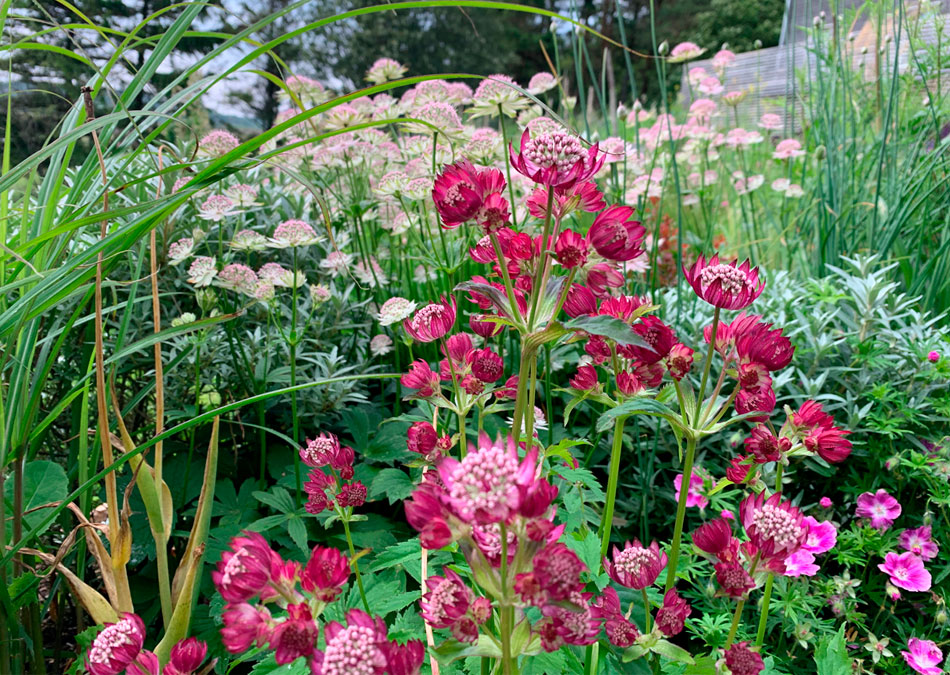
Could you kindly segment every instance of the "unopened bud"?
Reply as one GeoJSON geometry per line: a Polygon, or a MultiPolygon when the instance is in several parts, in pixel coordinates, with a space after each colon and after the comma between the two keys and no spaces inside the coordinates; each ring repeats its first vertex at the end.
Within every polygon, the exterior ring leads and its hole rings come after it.
{"type": "Polygon", "coordinates": [[[210,288],[196,289],[196,300],[199,306],[204,313],[208,314],[215,308],[217,301],[216,293],[210,288]]]}
{"type": "Polygon", "coordinates": [[[822,18],[821,18],[817,16],[813,18],[813,26],[816,28],[822,27],[821,26],[823,22],[822,18]]]}
{"type": "Polygon", "coordinates": [[[893,456],[885,461],[885,469],[889,471],[893,471],[896,466],[897,466],[899,462],[899,457],[893,456]]]}
{"type": "Polygon", "coordinates": [[[756,39],[753,44],[755,50],[756,49],[761,49],[763,45],[762,41],[760,39],[756,39]]]}
{"type": "Polygon", "coordinates": [[[714,585],[711,580],[705,587],[705,593],[708,598],[714,598],[716,594],[716,590],[715,583],[714,585]]]}
{"type": "Polygon", "coordinates": [[[935,622],[941,626],[946,624],[948,618],[946,610],[940,610],[935,616],[935,622]]]}
{"type": "Polygon", "coordinates": [[[932,526],[933,520],[933,513],[930,511],[925,511],[922,518],[923,524],[925,526],[932,526]]]}
{"type": "Polygon", "coordinates": [[[827,149],[825,145],[820,145],[816,147],[814,152],[814,156],[817,160],[821,161],[825,159],[827,155],[827,149]]]}
{"type": "Polygon", "coordinates": [[[663,41],[657,49],[657,53],[661,56],[667,55],[669,51],[669,44],[667,41],[663,41]]]}
{"type": "Polygon", "coordinates": [[[901,593],[894,585],[889,582],[887,582],[885,586],[885,591],[888,598],[894,602],[898,601],[901,597],[901,593]]]}

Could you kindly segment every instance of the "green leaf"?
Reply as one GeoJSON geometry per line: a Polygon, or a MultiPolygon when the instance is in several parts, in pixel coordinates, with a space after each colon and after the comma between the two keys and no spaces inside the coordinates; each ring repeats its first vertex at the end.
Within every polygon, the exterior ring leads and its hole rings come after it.
{"type": "Polygon", "coordinates": [[[385,494],[390,504],[394,504],[407,498],[411,495],[415,487],[411,479],[404,471],[394,468],[387,468],[382,470],[374,477],[369,490],[369,496],[372,501],[385,494]]]}
{"type": "Polygon", "coordinates": [[[680,663],[693,664],[694,661],[691,655],[684,649],[664,639],[660,639],[652,648],[653,652],[661,655],[669,659],[680,663]]]}
{"type": "Polygon", "coordinates": [[[572,537],[566,537],[564,540],[565,545],[576,553],[580,559],[584,562],[588,569],[592,571],[599,570],[601,564],[600,553],[601,543],[599,538],[595,532],[589,531],[583,539],[579,539],[572,537]]]}
{"type": "Polygon", "coordinates": [[[588,469],[581,467],[576,468],[564,467],[559,467],[555,473],[570,483],[579,483],[585,487],[589,493],[590,499],[597,502],[602,502],[605,498],[605,494],[594,474],[588,469]]]}
{"type": "Polygon", "coordinates": [[[293,515],[287,522],[288,534],[305,555],[308,555],[310,551],[308,544],[308,535],[306,525],[301,516],[293,515]]]}
{"type": "Polygon", "coordinates": [[[588,333],[609,338],[621,345],[627,345],[639,347],[654,351],[652,347],[625,322],[612,316],[603,315],[583,316],[575,318],[563,324],[564,328],[570,330],[582,330],[588,333]]]}
{"type": "Polygon", "coordinates": [[[447,665],[458,659],[476,656],[477,657],[483,656],[496,659],[502,657],[499,649],[487,635],[480,635],[478,640],[475,644],[463,643],[453,639],[447,640],[429,651],[434,654],[440,665],[447,665]]]}
{"type": "Polygon", "coordinates": [[[705,655],[703,656],[695,657],[695,662],[684,669],[683,675],[717,675],[716,663],[717,659],[711,655],[705,655]]]}
{"type": "Polygon", "coordinates": [[[398,565],[405,565],[406,562],[418,560],[421,555],[421,546],[418,538],[414,538],[406,541],[402,541],[383,550],[372,562],[365,570],[369,573],[376,572],[394,567],[398,565]]]}
{"type": "Polygon", "coordinates": [[[847,653],[847,647],[844,635],[845,626],[843,624],[834,636],[824,636],[819,643],[814,656],[817,675],[849,675],[852,671],[852,662],[847,653]]]}
{"type": "MultiPolygon", "coordinates": [[[[34,460],[26,464],[23,470],[23,521],[26,525],[26,530],[31,530],[41,524],[50,509],[37,509],[47,504],[65,501],[68,495],[68,480],[65,470],[57,463],[45,460],[34,460]]],[[[13,514],[14,479],[8,478],[4,485],[4,494],[7,505],[7,514],[13,514]]],[[[46,523],[36,534],[44,532],[51,523],[46,523]]],[[[12,528],[6,530],[11,533],[12,528]]]]}
{"type": "Polygon", "coordinates": [[[295,505],[293,499],[287,490],[278,486],[274,486],[270,492],[254,491],[252,494],[255,499],[262,503],[271,507],[280,513],[287,514],[295,512],[295,505]]]}
{"type": "Polygon", "coordinates": [[[617,418],[626,417],[635,414],[642,414],[660,417],[665,419],[675,426],[679,426],[680,418],[674,411],[664,404],[652,398],[641,396],[626,401],[620,405],[604,412],[598,420],[597,431],[604,432],[610,429],[617,418]]]}

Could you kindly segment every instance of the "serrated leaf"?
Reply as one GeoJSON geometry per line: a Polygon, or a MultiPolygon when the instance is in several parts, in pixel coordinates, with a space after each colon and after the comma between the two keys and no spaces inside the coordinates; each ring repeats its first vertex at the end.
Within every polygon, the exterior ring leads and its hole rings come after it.
{"type": "Polygon", "coordinates": [[[255,491],[252,494],[257,501],[269,506],[279,512],[285,514],[291,513],[295,511],[295,505],[293,499],[287,490],[281,487],[275,486],[269,492],[255,491]]]}
{"type": "Polygon", "coordinates": [[[408,498],[412,493],[415,487],[411,479],[404,471],[394,468],[387,468],[382,470],[373,478],[369,491],[370,500],[374,500],[383,495],[387,497],[391,505],[408,498]]]}
{"type": "Polygon", "coordinates": [[[576,468],[564,467],[560,467],[554,472],[569,483],[581,483],[588,491],[593,501],[602,502],[605,498],[605,494],[594,474],[588,469],[581,467],[576,468]]]}
{"type": "Polygon", "coordinates": [[[655,653],[659,654],[671,660],[681,663],[690,664],[694,663],[692,656],[684,649],[664,639],[661,639],[650,649],[655,653]]]}
{"type": "Polygon", "coordinates": [[[310,554],[306,524],[300,516],[292,516],[287,523],[288,534],[301,551],[306,555],[310,554]]]}
{"type": "Polygon", "coordinates": [[[849,675],[852,671],[852,661],[847,653],[847,646],[844,635],[845,626],[843,624],[834,636],[824,636],[819,643],[814,656],[817,675],[849,675]]]}
{"type": "Polygon", "coordinates": [[[600,568],[601,563],[600,554],[601,543],[597,534],[591,531],[587,533],[583,539],[578,539],[574,537],[565,537],[563,541],[566,546],[574,551],[592,573],[600,568]]]}
{"type": "Polygon", "coordinates": [[[398,565],[405,565],[406,562],[418,560],[421,555],[421,545],[418,537],[407,541],[402,541],[383,550],[376,556],[372,562],[365,570],[370,573],[376,572],[394,567],[398,565]]]}
{"type": "Polygon", "coordinates": [[[434,654],[440,665],[447,665],[461,658],[476,657],[487,657],[497,659],[501,657],[501,651],[487,635],[480,635],[478,641],[473,644],[460,642],[453,639],[447,640],[437,647],[431,649],[430,653],[434,654]]]}
{"type": "Polygon", "coordinates": [[[716,662],[716,658],[711,655],[705,655],[703,656],[695,657],[695,662],[684,669],[683,675],[717,675],[716,662]]]}
{"type": "Polygon", "coordinates": [[[665,418],[674,426],[680,425],[680,419],[673,410],[664,404],[650,397],[642,396],[628,400],[616,407],[604,412],[600,417],[597,424],[597,432],[605,432],[612,427],[616,419],[628,417],[635,414],[643,414],[665,418]]]}
{"type": "Polygon", "coordinates": [[[653,347],[634,331],[626,322],[609,315],[598,315],[596,316],[580,316],[564,323],[564,328],[570,330],[582,330],[590,334],[609,338],[619,344],[639,347],[654,352],[653,347]]]}

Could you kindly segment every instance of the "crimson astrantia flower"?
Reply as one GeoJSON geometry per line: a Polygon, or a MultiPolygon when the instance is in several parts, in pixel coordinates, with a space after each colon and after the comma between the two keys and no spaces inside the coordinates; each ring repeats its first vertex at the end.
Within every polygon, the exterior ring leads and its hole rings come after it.
{"type": "Polygon", "coordinates": [[[916,592],[924,592],[930,590],[932,582],[931,574],[926,570],[920,557],[911,552],[900,553],[888,552],[885,556],[885,562],[878,565],[879,569],[890,576],[890,582],[897,587],[916,592]]]}
{"type": "Polygon", "coordinates": [[[272,621],[270,613],[266,607],[257,607],[243,603],[230,603],[225,606],[222,616],[223,626],[220,631],[222,641],[227,651],[233,655],[247,651],[251,645],[262,646],[269,640],[272,626],[272,621]]]}
{"type": "Polygon", "coordinates": [[[497,381],[503,375],[504,365],[502,358],[491,349],[486,347],[482,349],[472,351],[468,358],[471,365],[472,374],[482,382],[489,383],[497,381]]]}
{"type": "Polygon", "coordinates": [[[726,478],[736,484],[741,484],[747,482],[755,474],[752,470],[752,465],[754,461],[750,456],[742,455],[738,455],[731,460],[729,465],[726,470],[726,478]]]}
{"type": "Polygon", "coordinates": [[[108,624],[96,637],[86,655],[86,667],[92,675],[117,675],[125,670],[140,653],[144,644],[145,632],[144,622],[136,614],[124,613],[116,623],[108,624]]]}
{"type": "Polygon", "coordinates": [[[372,618],[362,610],[352,609],[346,613],[346,627],[335,621],[327,623],[324,630],[326,645],[324,652],[317,652],[311,664],[311,673],[315,675],[349,675],[356,673],[371,675],[382,675],[388,668],[390,653],[386,625],[381,617],[372,618]]]}
{"type": "Polygon", "coordinates": [[[302,461],[308,466],[314,468],[318,468],[332,464],[337,456],[341,453],[341,446],[338,439],[335,434],[323,432],[312,440],[308,439],[306,444],[300,448],[299,453],[302,461]]]}
{"type": "Polygon", "coordinates": [[[749,591],[755,587],[755,582],[742,565],[735,561],[730,562],[722,562],[716,563],[714,567],[717,581],[723,593],[724,594],[734,599],[739,599],[745,597],[749,591]]]}
{"type": "Polygon", "coordinates": [[[164,675],[165,672],[169,675],[178,675],[178,671],[174,668],[168,667],[163,671],[161,667],[157,656],[152,652],[148,650],[142,650],[130,664],[125,672],[128,675],[164,675]]]}
{"type": "Polygon", "coordinates": [[[555,602],[570,601],[573,596],[583,590],[584,584],[580,576],[587,568],[577,555],[564,544],[558,542],[547,546],[535,556],[533,573],[548,601],[555,602]]]}
{"type": "Polygon", "coordinates": [[[193,637],[178,641],[172,648],[169,657],[169,662],[165,667],[162,675],[190,675],[200,667],[207,655],[207,644],[193,637]]]}
{"type": "Polygon", "coordinates": [[[578,367],[576,375],[570,379],[570,384],[572,388],[581,391],[588,391],[593,389],[597,385],[598,379],[597,369],[591,365],[583,365],[578,367]]]}
{"type": "Polygon", "coordinates": [[[520,140],[520,153],[515,152],[513,145],[509,147],[511,166],[520,173],[537,183],[553,188],[567,190],[577,183],[591,178],[603,165],[604,157],[598,157],[598,144],[594,144],[585,151],[581,142],[577,137],[560,131],[543,132],[532,139],[529,130],[525,130],[520,140]]]}
{"type": "Polygon", "coordinates": [[[928,561],[936,557],[939,551],[938,544],[932,539],[932,530],[931,526],[924,526],[914,529],[907,529],[902,532],[899,537],[899,543],[902,548],[915,554],[920,556],[924,561],[928,561]]]}
{"type": "Polygon", "coordinates": [[[434,427],[428,422],[414,422],[407,431],[407,446],[410,451],[420,454],[428,460],[432,461],[436,458],[430,454],[435,451],[438,440],[438,435],[434,427]]]}
{"type": "Polygon", "coordinates": [[[307,563],[300,576],[301,588],[323,602],[332,602],[341,591],[350,574],[350,566],[347,557],[336,549],[315,546],[307,563]]]}
{"type": "Polygon", "coordinates": [[[777,438],[766,425],[758,425],[751,430],[751,435],[744,442],[745,447],[752,455],[756,463],[762,464],[780,461],[784,454],[790,450],[792,446],[791,440],[785,437],[777,438]]]}
{"type": "Polygon", "coordinates": [[[367,488],[359,481],[342,485],[339,492],[336,497],[337,504],[341,507],[357,507],[361,506],[365,503],[367,495],[367,488]]]}
{"type": "Polygon", "coordinates": [[[664,595],[663,604],[656,614],[656,626],[666,637],[672,637],[683,631],[685,619],[691,615],[691,607],[687,601],[681,597],[675,589],[671,589],[664,595]]]}
{"type": "Polygon", "coordinates": [[[769,417],[768,413],[771,413],[774,409],[776,404],[776,400],[774,392],[771,388],[763,388],[756,391],[740,390],[737,395],[735,401],[735,408],[738,414],[744,414],[754,412],[762,412],[762,415],[755,416],[748,418],[752,421],[765,423],[769,417]]]}
{"type": "Polygon", "coordinates": [[[804,447],[809,450],[816,453],[830,463],[841,463],[850,455],[852,448],[852,443],[844,437],[852,432],[833,426],[815,426],[803,440],[804,447]]]}
{"type": "Polygon", "coordinates": [[[623,615],[618,594],[615,589],[608,585],[599,597],[595,597],[591,605],[591,609],[593,616],[604,619],[604,626],[608,639],[613,645],[623,648],[631,646],[639,636],[639,629],[623,615]]]}
{"type": "Polygon", "coordinates": [[[772,379],[767,368],[761,364],[748,362],[740,364],[738,368],[737,375],[738,382],[742,390],[753,393],[772,387],[772,379]]]}
{"type": "MultiPolygon", "coordinates": [[[[755,329],[762,321],[762,317],[758,315],[749,315],[741,311],[731,322],[720,321],[717,328],[716,349],[728,362],[737,359],[738,355],[735,350],[737,340],[742,336],[755,329]]],[[[704,340],[707,344],[711,341],[712,323],[704,327],[704,340]]]]}
{"type": "Polygon", "coordinates": [[[287,605],[288,617],[275,627],[271,633],[269,645],[274,651],[275,660],[279,664],[285,664],[290,663],[301,656],[309,656],[314,652],[318,634],[318,628],[312,616],[309,606],[304,603],[287,605]]]}
{"type": "Polygon", "coordinates": [[[608,262],[594,264],[588,269],[587,274],[586,282],[591,292],[598,297],[608,297],[611,288],[622,288],[625,284],[625,280],[623,274],[613,266],[616,263],[608,262]]]}
{"type": "Polygon", "coordinates": [[[578,234],[567,228],[560,233],[556,242],[555,247],[556,259],[565,268],[570,269],[583,266],[587,262],[588,244],[586,237],[578,234]]]}
{"type": "Polygon", "coordinates": [[[610,346],[605,339],[599,336],[591,336],[586,343],[584,348],[586,353],[593,358],[594,363],[599,364],[603,363],[610,358],[612,354],[610,346]]]}
{"type": "Polygon", "coordinates": [[[638,296],[620,295],[622,296],[610,297],[604,299],[597,310],[597,315],[603,315],[610,316],[629,323],[636,310],[645,305],[649,305],[649,300],[644,297],[638,296]]]}
{"type": "Polygon", "coordinates": [[[636,374],[625,371],[620,371],[616,376],[617,389],[625,396],[634,396],[642,393],[645,389],[644,384],[636,374]]]}
{"type": "Polygon", "coordinates": [[[603,561],[604,569],[615,582],[627,588],[643,589],[653,584],[667,564],[667,555],[660,552],[657,542],[652,542],[649,547],[643,547],[638,540],[627,541],[622,551],[613,545],[612,554],[612,560],[605,557],[603,561]]]}
{"type": "Polygon", "coordinates": [[[308,496],[308,501],[305,507],[307,512],[315,515],[332,508],[332,503],[328,498],[326,492],[329,488],[335,490],[336,486],[336,480],[330,475],[319,469],[312,469],[308,475],[308,479],[303,486],[305,492],[308,496]]]}
{"type": "Polygon", "coordinates": [[[694,350],[680,343],[676,343],[671,348],[667,358],[667,367],[670,374],[675,380],[679,381],[688,374],[693,363],[693,358],[694,350]]]}
{"type": "Polygon", "coordinates": [[[403,386],[412,389],[418,390],[417,395],[423,398],[434,396],[440,389],[440,379],[439,375],[432,371],[428,363],[422,360],[416,360],[409,366],[409,372],[402,375],[400,381],[403,386]]]}
{"type": "Polygon", "coordinates": [[[430,576],[426,581],[427,591],[421,600],[422,616],[435,628],[447,628],[464,616],[467,612],[473,599],[473,593],[457,573],[447,567],[443,569],[444,576],[430,576]]]}
{"type": "Polygon", "coordinates": [[[641,318],[640,322],[633,326],[633,331],[641,337],[650,345],[650,349],[637,346],[631,348],[636,357],[645,364],[651,365],[665,359],[669,354],[675,342],[675,337],[672,329],[656,316],[646,315],[641,318]]]}
{"type": "Polygon", "coordinates": [[[732,531],[730,523],[725,518],[719,518],[703,524],[693,532],[691,536],[694,544],[701,550],[707,553],[717,556],[728,547],[732,538],[732,531]]]}
{"type": "MultiPolygon", "coordinates": [[[[469,256],[476,262],[487,264],[493,263],[497,260],[497,256],[491,237],[486,235],[479,240],[474,247],[469,249],[469,256]]],[[[501,234],[505,230],[499,230],[498,235],[501,240],[501,234]]]]}
{"type": "Polygon", "coordinates": [[[725,661],[732,675],[757,675],[762,672],[765,668],[764,662],[760,654],[751,650],[747,641],[743,641],[734,644],[725,651],[725,661]]]}
{"type": "Polygon", "coordinates": [[[444,490],[435,472],[429,472],[423,474],[423,480],[412,493],[410,500],[404,503],[406,518],[410,525],[420,533],[420,541],[423,548],[434,549],[442,548],[450,543],[458,535],[450,528],[448,520],[452,517],[442,503],[441,497],[444,490]]]}
{"type": "Polygon", "coordinates": [[[757,267],[752,269],[748,259],[740,265],[737,260],[727,263],[721,263],[717,253],[708,262],[702,254],[689,270],[684,269],[685,277],[699,297],[715,307],[732,310],[745,308],[753,302],[761,293],[764,287],[764,282],[759,280],[757,267]]]}
{"type": "Polygon", "coordinates": [[[475,218],[489,194],[500,192],[505,188],[505,182],[501,173],[495,169],[479,169],[465,158],[452,165],[447,165],[435,180],[432,191],[432,198],[440,215],[443,225],[447,229],[452,229],[475,218]]]}
{"type": "Polygon", "coordinates": [[[642,243],[647,232],[639,221],[631,220],[635,211],[632,207],[616,205],[607,208],[596,216],[587,236],[595,250],[606,259],[616,261],[629,261],[643,253],[642,243]]]}
{"type": "Polygon", "coordinates": [[[486,314],[471,314],[469,317],[469,325],[473,332],[481,337],[486,339],[497,336],[505,329],[505,325],[489,319],[498,318],[494,315],[486,314]]]}
{"type": "Polygon", "coordinates": [[[764,492],[757,495],[750,495],[741,502],[739,509],[739,516],[752,544],[756,547],[763,561],[782,560],[801,548],[807,537],[808,528],[803,524],[803,514],[789,502],[782,501],[782,493],[776,493],[767,499],[764,492]]]}
{"type": "Polygon", "coordinates": [[[450,358],[456,363],[460,364],[465,361],[474,348],[473,342],[471,336],[465,333],[458,333],[447,338],[442,348],[442,354],[450,358]]]}
{"type": "Polygon", "coordinates": [[[212,579],[218,591],[227,602],[243,602],[260,593],[268,584],[272,577],[272,569],[275,564],[280,564],[281,560],[277,553],[272,550],[263,536],[255,532],[246,531],[231,539],[229,550],[225,551],[215,570],[212,574],[212,579]]]}
{"type": "Polygon", "coordinates": [[[789,339],[782,334],[782,329],[771,329],[772,324],[759,323],[751,326],[749,330],[736,337],[735,344],[736,352],[742,363],[750,363],[762,364],[769,372],[774,372],[785,367],[790,363],[794,353],[794,349],[789,339]]]}
{"type": "Polygon", "coordinates": [[[516,398],[519,379],[519,375],[511,375],[506,381],[504,386],[494,391],[493,393],[496,399],[501,400],[513,399],[516,398]]]}
{"type": "Polygon", "coordinates": [[[422,640],[410,640],[401,645],[391,639],[384,649],[387,661],[386,672],[390,675],[418,675],[424,660],[425,650],[422,640]]]}
{"type": "Polygon", "coordinates": [[[456,305],[454,297],[450,297],[448,301],[442,296],[439,303],[432,303],[418,310],[412,318],[404,320],[403,325],[407,333],[414,339],[421,342],[430,342],[438,339],[446,335],[455,323],[456,315],[456,305]]]}
{"type": "Polygon", "coordinates": [[[542,613],[550,623],[548,628],[544,628],[547,621],[543,620],[534,626],[541,632],[542,647],[547,651],[553,651],[563,644],[586,645],[596,642],[601,626],[601,620],[588,604],[592,594],[576,592],[568,601],[578,609],[562,605],[550,604],[542,608],[542,613]]]}
{"type": "Polygon", "coordinates": [[[475,220],[481,227],[484,232],[489,233],[495,232],[502,228],[510,223],[510,205],[506,198],[499,192],[493,192],[486,195],[484,200],[481,206],[476,213],[475,220]]]}
{"type": "Polygon", "coordinates": [[[858,496],[855,516],[859,518],[868,518],[872,527],[884,531],[890,528],[902,511],[901,503],[883,489],[879,489],[876,493],[865,492],[858,496]]]}

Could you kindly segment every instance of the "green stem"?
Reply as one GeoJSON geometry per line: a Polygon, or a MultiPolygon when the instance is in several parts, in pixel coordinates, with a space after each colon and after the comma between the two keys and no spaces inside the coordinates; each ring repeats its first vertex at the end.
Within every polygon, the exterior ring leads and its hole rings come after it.
{"type": "Polygon", "coordinates": [[[340,509],[340,517],[342,521],[350,555],[350,562],[356,578],[358,588],[364,609],[368,614],[372,614],[366,596],[354,547],[349,526],[349,508],[345,510],[340,509]]]}
{"type": "Polygon", "coordinates": [[[500,632],[502,651],[502,670],[505,675],[517,675],[517,657],[512,658],[511,649],[511,635],[513,631],[514,608],[509,603],[508,572],[508,544],[507,529],[504,523],[500,523],[501,556],[500,567],[500,577],[502,593],[502,604],[500,608],[501,620],[500,632]]]}
{"type": "Polygon", "coordinates": [[[511,216],[513,228],[517,230],[517,211],[514,187],[511,177],[509,142],[506,127],[505,129],[504,116],[501,104],[498,105],[499,114],[499,125],[503,138],[503,153],[505,160],[505,165],[507,181],[509,189],[511,212],[511,216]]]}
{"type": "Polygon", "coordinates": [[[651,630],[651,607],[646,588],[642,588],[641,591],[645,614],[644,633],[649,633],[651,630]]]}
{"type": "Polygon", "coordinates": [[[625,418],[619,417],[615,422],[613,440],[610,461],[606,504],[600,529],[601,533],[601,559],[605,558],[609,546],[619,475],[619,468],[625,418]]]}
{"type": "Polygon", "coordinates": [[[677,509],[674,531],[668,565],[668,573],[665,588],[667,592],[672,589],[675,584],[677,567],[685,518],[686,504],[692,472],[697,440],[691,436],[687,441],[687,448],[683,471],[683,475],[677,509]]]}
{"type": "Polygon", "coordinates": [[[551,226],[554,195],[554,187],[548,189],[548,196],[541,242],[541,253],[534,280],[531,296],[531,304],[529,309],[528,330],[532,332],[535,328],[534,324],[536,316],[539,299],[543,292],[542,286],[544,275],[544,271],[547,265],[547,259],[546,254],[548,247],[548,240],[551,226]]]}
{"type": "Polygon", "coordinates": [[[696,402],[696,419],[698,420],[699,413],[702,407],[703,399],[708,381],[713,355],[715,349],[720,313],[720,307],[715,307],[710,340],[704,365],[704,369],[700,387],[696,402]]]}
{"type": "Polygon", "coordinates": [[[770,572],[767,578],[763,596],[762,607],[758,628],[755,646],[760,648],[764,641],[766,627],[769,607],[774,580],[774,574],[770,572]]]}
{"type": "Polygon", "coordinates": [[[292,247],[293,255],[292,313],[292,322],[289,340],[289,354],[291,374],[291,387],[295,387],[291,393],[291,408],[294,446],[293,452],[295,483],[295,507],[300,509],[302,501],[301,461],[299,455],[299,430],[297,389],[295,389],[297,381],[297,367],[296,350],[298,339],[297,330],[297,247],[292,247]]]}
{"type": "Polygon", "coordinates": [[[523,318],[518,305],[504,255],[498,238],[496,233],[492,232],[490,236],[495,252],[498,264],[501,270],[507,296],[510,304],[511,316],[520,330],[524,330],[523,318]]]}
{"type": "Polygon", "coordinates": [[[728,636],[725,644],[725,648],[728,649],[734,642],[737,632],[745,602],[745,599],[740,599],[737,604],[728,636]]]}

